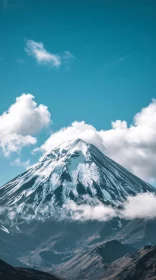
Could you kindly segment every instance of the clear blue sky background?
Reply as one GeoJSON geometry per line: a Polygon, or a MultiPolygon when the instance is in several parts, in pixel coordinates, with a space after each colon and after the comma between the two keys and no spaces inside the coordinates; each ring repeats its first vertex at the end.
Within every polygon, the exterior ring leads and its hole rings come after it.
{"type": "MultiPolygon", "coordinates": [[[[156,0],[150,0],[44,0],[0,0],[0,98],[0,116],[11,104],[15,103],[15,98],[24,92],[33,94],[38,104],[42,103],[48,106],[53,122],[53,130],[57,130],[62,127],[70,125],[74,120],[83,120],[99,129],[109,129],[112,121],[118,119],[125,120],[131,123],[134,115],[142,108],[147,106],[156,95],[156,13],[156,0]],[[38,65],[33,58],[28,56],[24,50],[25,44],[25,38],[43,42],[47,50],[53,53],[62,53],[67,49],[76,57],[71,62],[69,71],[64,67],[57,69],[38,65]]],[[[1,172],[0,185],[22,171],[22,168],[10,166],[10,159],[5,159],[1,154],[0,161],[0,168],[1,172]]],[[[44,141],[47,135],[40,134],[40,145],[44,141]]],[[[26,160],[27,148],[22,155],[26,160]]]]}

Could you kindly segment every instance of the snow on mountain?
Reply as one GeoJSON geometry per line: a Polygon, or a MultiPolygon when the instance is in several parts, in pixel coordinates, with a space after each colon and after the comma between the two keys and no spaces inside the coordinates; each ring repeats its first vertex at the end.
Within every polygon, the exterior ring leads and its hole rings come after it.
{"type": "MultiPolygon", "coordinates": [[[[75,275],[75,270],[71,271],[71,267],[75,262],[81,264],[87,258],[83,268],[87,273],[84,279],[90,279],[90,264],[97,264],[97,269],[102,268],[102,263],[96,254],[90,254],[98,246],[113,239],[139,246],[149,243],[155,243],[156,238],[155,233],[156,225],[155,220],[148,221],[135,219],[131,221],[124,220],[117,216],[112,219],[111,211],[106,211],[107,216],[111,216],[111,220],[98,219],[78,220],[74,220],[74,213],[69,206],[74,204],[77,208],[76,215],[84,207],[88,215],[88,209],[94,208],[94,211],[100,205],[114,210],[131,195],[135,196],[139,193],[150,192],[155,192],[155,189],[141,180],[107,157],[99,150],[94,146],[79,139],[75,141],[65,142],[43,157],[40,161],[25,172],[9,182],[0,188],[0,235],[1,247],[0,256],[5,260],[15,266],[28,266],[38,269],[59,273],[61,268],[66,269],[66,275],[70,275],[69,279],[74,279],[75,275]]],[[[77,275],[81,275],[82,271],[81,265],[77,265],[77,275]]]]}
{"type": "Polygon", "coordinates": [[[69,201],[73,201],[77,204],[84,204],[95,205],[99,203],[114,206],[118,206],[121,202],[125,201],[128,196],[146,192],[155,192],[154,188],[141,180],[107,157],[99,150],[94,146],[85,142],[78,138],[77,140],[66,142],[55,148],[50,153],[43,157],[40,161],[25,172],[9,182],[0,188],[0,206],[4,207],[3,211],[6,211],[7,215],[10,215],[10,219],[14,219],[16,213],[29,220],[29,215],[34,217],[39,216],[43,219],[53,216],[57,213],[60,217],[66,214],[64,205],[68,204],[69,201]]]}

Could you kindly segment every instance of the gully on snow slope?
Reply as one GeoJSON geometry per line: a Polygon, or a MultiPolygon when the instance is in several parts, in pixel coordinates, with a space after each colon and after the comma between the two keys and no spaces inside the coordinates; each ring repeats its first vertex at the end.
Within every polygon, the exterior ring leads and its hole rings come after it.
{"type": "Polygon", "coordinates": [[[149,242],[154,243],[156,238],[153,234],[155,227],[155,221],[149,222],[141,220],[126,221],[116,217],[110,221],[75,221],[73,218],[73,209],[69,210],[68,206],[72,203],[77,206],[83,205],[88,206],[104,205],[113,208],[117,208],[130,196],[134,196],[140,193],[149,192],[155,193],[155,189],[151,186],[135,176],[119,165],[107,157],[96,147],[81,140],[81,139],[65,142],[40,159],[38,163],[34,165],[25,172],[9,182],[0,188],[0,245],[1,243],[0,257],[11,264],[21,266],[28,266],[49,271],[53,270],[57,272],[61,271],[61,266],[68,272],[68,264],[72,265],[72,260],[81,258],[85,253],[91,257],[90,252],[95,252],[94,248],[109,240],[116,239],[126,243],[130,243],[139,247],[149,242]]]}
{"type": "Polygon", "coordinates": [[[99,150],[94,146],[79,139],[78,140],[66,142],[54,149],[37,163],[25,172],[9,182],[0,188],[0,205],[10,208],[16,207],[16,213],[35,216],[39,215],[41,219],[44,219],[58,214],[65,211],[63,207],[65,205],[70,201],[73,201],[77,204],[87,204],[94,205],[99,202],[108,205],[115,206],[117,207],[121,202],[125,201],[128,196],[133,196],[139,193],[147,192],[155,192],[155,189],[141,180],[107,157],[99,150]]]}

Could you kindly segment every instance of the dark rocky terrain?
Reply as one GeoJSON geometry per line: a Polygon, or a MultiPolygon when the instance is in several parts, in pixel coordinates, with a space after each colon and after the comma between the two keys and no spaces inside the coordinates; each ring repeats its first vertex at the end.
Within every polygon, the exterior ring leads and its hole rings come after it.
{"type": "Polygon", "coordinates": [[[155,280],[156,278],[156,246],[151,246],[149,245],[140,250],[136,253],[127,254],[127,255],[119,259],[107,266],[106,270],[100,280],[155,280]]]}
{"type": "MultiPolygon", "coordinates": [[[[69,278],[65,277],[66,280],[70,279],[74,280],[78,279],[80,280],[84,279],[97,280],[156,280],[156,246],[148,245],[136,252],[136,249],[128,245],[123,245],[117,241],[107,242],[104,246],[97,247],[97,249],[91,252],[87,255],[81,256],[81,259],[77,260],[70,266],[71,274],[69,278]],[[118,256],[123,256],[119,258],[118,256]],[[79,272],[79,275],[76,273],[79,272]]],[[[5,280],[59,280],[61,279],[50,274],[32,269],[24,268],[16,268],[12,266],[1,260],[0,261],[0,279],[5,280]]]]}
{"type": "Polygon", "coordinates": [[[122,244],[119,242],[115,240],[101,244],[88,252],[78,254],[58,269],[57,273],[61,275],[64,275],[66,279],[78,280],[79,279],[99,279],[106,269],[107,265],[108,264],[129,253],[133,253],[137,251],[137,249],[127,244],[122,244]]]}
{"type": "Polygon", "coordinates": [[[12,266],[1,260],[0,261],[0,279],[3,280],[60,280],[60,279],[50,274],[35,270],[31,269],[21,268],[16,268],[12,266]]]}

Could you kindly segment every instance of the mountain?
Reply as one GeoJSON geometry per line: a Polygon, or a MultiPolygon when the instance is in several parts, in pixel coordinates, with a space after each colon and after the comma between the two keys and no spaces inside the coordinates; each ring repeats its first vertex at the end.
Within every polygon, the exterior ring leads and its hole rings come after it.
{"type": "Polygon", "coordinates": [[[8,279],[15,280],[62,280],[54,276],[47,273],[41,272],[42,271],[37,271],[32,269],[16,268],[13,267],[4,262],[5,261],[0,260],[0,279],[5,280],[10,280],[8,279]]]}
{"type": "MultiPolygon", "coordinates": [[[[73,270],[72,279],[77,280],[75,279],[109,280],[156,280],[156,246],[151,246],[149,245],[138,251],[132,247],[128,245],[123,245],[117,241],[113,241],[105,244],[102,250],[105,255],[99,256],[99,248],[97,248],[96,252],[90,252],[89,257],[85,255],[82,258],[80,264],[79,261],[75,262],[71,268],[70,274],[73,270]],[[122,250],[118,252],[118,256],[122,256],[118,259],[116,254],[113,258],[113,253],[114,249],[122,250]],[[77,278],[77,272],[79,272],[79,276],[77,278]],[[111,256],[111,263],[109,256],[111,256]],[[81,266],[81,269],[78,267],[81,266]]],[[[50,274],[32,269],[15,267],[8,265],[5,261],[0,260],[0,278],[4,280],[12,279],[13,280],[50,280],[57,280],[61,279],[50,274]]],[[[66,280],[69,278],[61,278],[66,280]]]]}
{"type": "Polygon", "coordinates": [[[62,265],[58,268],[59,275],[63,274],[66,279],[73,279],[73,274],[74,276],[74,280],[85,279],[99,279],[103,275],[110,263],[111,263],[129,253],[134,253],[138,250],[137,249],[127,244],[122,244],[118,241],[114,240],[107,242],[95,247],[96,248],[92,249],[84,254],[78,254],[66,263],[62,265]]]}
{"type": "MultiPolygon", "coordinates": [[[[87,206],[101,204],[114,207],[119,207],[121,203],[125,201],[128,196],[146,192],[151,192],[155,193],[155,188],[141,180],[107,157],[96,147],[81,140],[77,139],[78,140],[65,142],[53,150],[25,172],[9,182],[0,188],[0,258],[14,266],[24,266],[46,271],[53,271],[57,275],[62,276],[62,267],[66,267],[66,274],[70,267],[69,262],[80,256],[85,255],[107,242],[115,239],[123,243],[128,243],[135,247],[139,248],[147,243],[156,244],[156,237],[154,233],[156,229],[156,220],[148,221],[137,219],[131,221],[115,218],[109,221],[101,221],[91,220],[83,221],[74,219],[74,210],[69,208],[71,201],[75,206],[83,205],[87,206]]],[[[72,275],[70,279],[74,279],[72,275]]]]}
{"type": "Polygon", "coordinates": [[[100,277],[100,280],[152,280],[156,280],[156,246],[145,246],[144,248],[135,253],[129,254],[117,260],[109,265],[104,273],[102,277],[100,277]]]}
{"type": "Polygon", "coordinates": [[[155,189],[141,180],[107,157],[99,150],[94,146],[79,139],[78,140],[66,142],[54,149],[37,163],[25,172],[9,182],[0,188],[0,205],[7,207],[20,215],[21,214],[27,218],[31,216],[34,217],[38,216],[43,220],[55,215],[55,217],[59,218],[63,215],[65,210],[62,206],[67,205],[69,201],[73,201],[78,204],[96,204],[100,202],[107,205],[117,206],[129,196],[144,192],[155,192],[155,189]]]}

